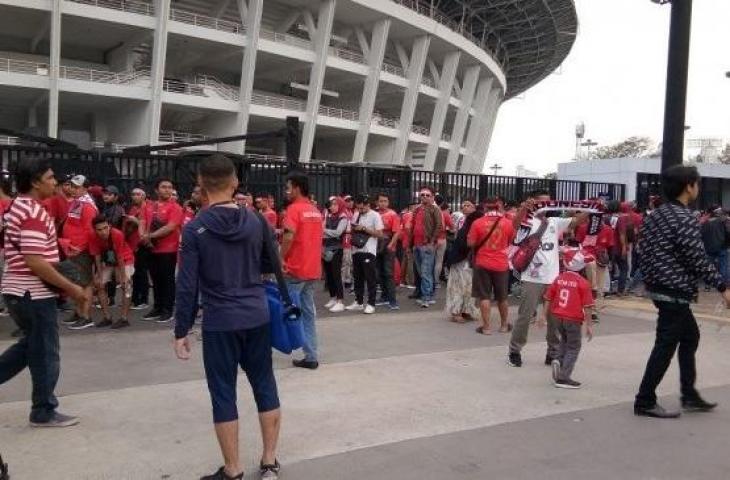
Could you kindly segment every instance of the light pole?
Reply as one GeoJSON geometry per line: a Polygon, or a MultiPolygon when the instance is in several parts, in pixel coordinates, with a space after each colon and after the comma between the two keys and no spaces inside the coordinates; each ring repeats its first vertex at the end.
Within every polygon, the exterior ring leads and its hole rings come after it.
{"type": "Polygon", "coordinates": [[[684,132],[687,90],[687,83],[691,28],[692,0],[650,0],[661,5],[671,2],[671,20],[669,38],[665,104],[662,161],[662,171],[674,165],[681,165],[683,161],[684,143],[684,132]]]}
{"type": "Polygon", "coordinates": [[[587,153],[586,158],[590,160],[590,151],[591,147],[598,145],[598,143],[591,140],[592,139],[587,139],[586,141],[581,143],[581,146],[587,147],[587,153]]]}
{"type": "Polygon", "coordinates": [[[502,169],[504,167],[502,167],[498,164],[495,162],[491,167],[490,165],[489,169],[494,171],[494,175],[496,176],[498,175],[498,171],[502,169]]]}
{"type": "Polygon", "coordinates": [[[580,160],[580,148],[582,140],[585,135],[585,125],[582,121],[581,123],[577,124],[575,128],[576,145],[575,150],[575,159],[576,161],[580,160]]]}

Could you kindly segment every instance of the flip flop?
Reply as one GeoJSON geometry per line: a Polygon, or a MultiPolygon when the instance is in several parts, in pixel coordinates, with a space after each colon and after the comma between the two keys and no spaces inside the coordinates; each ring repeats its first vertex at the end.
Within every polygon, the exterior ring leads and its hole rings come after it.
{"type": "Polygon", "coordinates": [[[449,320],[453,323],[462,324],[466,322],[461,318],[459,317],[453,317],[452,315],[449,320]]]}
{"type": "Polygon", "coordinates": [[[506,328],[500,327],[499,332],[500,333],[509,333],[512,331],[513,327],[511,323],[509,323],[506,328]]]}
{"type": "Polygon", "coordinates": [[[475,331],[480,334],[490,336],[488,335],[492,335],[492,333],[490,329],[486,329],[485,331],[484,327],[483,327],[479,326],[481,327],[477,327],[475,331]]]}

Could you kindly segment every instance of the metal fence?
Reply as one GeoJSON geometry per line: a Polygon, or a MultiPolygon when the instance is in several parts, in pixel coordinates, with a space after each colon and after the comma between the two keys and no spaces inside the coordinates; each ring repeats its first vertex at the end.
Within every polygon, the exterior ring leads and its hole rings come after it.
{"type": "MultiPolygon", "coordinates": [[[[711,177],[700,177],[700,194],[694,206],[699,209],[705,209],[716,206],[730,207],[730,202],[726,199],[730,198],[730,179],[717,178],[711,177]],[[724,196],[722,192],[729,192],[724,196]]],[[[640,207],[645,208],[649,205],[649,200],[651,196],[662,196],[661,181],[661,175],[649,173],[637,173],[636,202],[640,207]]]]}
{"type": "MultiPolygon", "coordinates": [[[[621,200],[625,199],[625,186],[620,184],[568,181],[548,179],[433,172],[383,166],[310,162],[296,166],[310,177],[310,189],[321,204],[331,195],[366,193],[374,195],[382,192],[388,194],[394,208],[403,208],[417,199],[418,188],[427,185],[446,198],[453,205],[458,205],[465,199],[480,201],[487,197],[497,195],[507,200],[523,200],[532,191],[539,189],[547,190],[553,198],[561,200],[579,200],[601,196],[621,200]]],[[[13,145],[0,147],[0,166],[13,176],[19,159],[25,155],[49,158],[57,175],[72,173],[84,174],[93,182],[101,185],[114,184],[124,194],[139,186],[150,189],[156,179],[162,177],[172,179],[181,197],[185,198],[193,188],[199,161],[204,156],[199,154],[174,156],[165,155],[129,154],[114,152],[70,150],[13,145]]],[[[253,155],[234,158],[241,186],[255,193],[272,193],[280,206],[283,201],[286,176],[291,167],[286,162],[253,155]]]]}

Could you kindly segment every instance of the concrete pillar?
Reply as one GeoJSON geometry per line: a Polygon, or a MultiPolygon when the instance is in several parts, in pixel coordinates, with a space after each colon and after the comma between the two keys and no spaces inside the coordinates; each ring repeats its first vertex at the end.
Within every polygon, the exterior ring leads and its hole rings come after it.
{"type": "Polygon", "coordinates": [[[49,74],[50,85],[48,107],[48,121],[47,136],[55,138],[59,136],[58,122],[59,110],[59,82],[61,51],[62,5],[61,0],[52,0],[51,22],[49,74]]]}
{"type": "Polygon", "coordinates": [[[475,153],[471,167],[471,173],[481,174],[482,173],[492,135],[503,96],[501,89],[497,88],[492,90],[489,106],[485,118],[485,123],[483,129],[483,133],[480,138],[475,149],[475,153]]]}
{"type": "Polygon", "coordinates": [[[168,29],[170,8],[171,0],[157,0],[155,7],[157,16],[156,29],[154,33],[154,40],[151,71],[151,98],[148,119],[149,133],[148,144],[155,144],[159,143],[159,133],[161,120],[162,102],[163,83],[165,75],[165,65],[167,50],[168,29]]]}
{"type": "Polygon", "coordinates": [[[375,103],[380,80],[380,76],[391,20],[389,19],[383,19],[376,23],[373,29],[370,43],[368,46],[366,39],[362,40],[368,51],[367,57],[369,69],[368,75],[365,81],[362,98],[359,111],[359,119],[360,125],[356,135],[352,161],[355,162],[363,162],[364,160],[375,103]]]}
{"type": "Polygon", "coordinates": [[[456,170],[459,153],[464,137],[469,117],[469,112],[473,103],[480,70],[480,66],[476,65],[469,68],[466,72],[461,90],[460,100],[461,104],[457,112],[451,135],[451,146],[447,158],[445,169],[446,172],[452,172],[456,170]]]}
{"type": "Polygon", "coordinates": [[[299,161],[304,162],[310,161],[314,143],[318,112],[320,104],[326,69],[326,65],[336,5],[336,0],[325,0],[320,4],[315,36],[313,44],[315,55],[315,60],[311,68],[304,127],[302,134],[299,161]]]}
{"type": "Polygon", "coordinates": [[[399,127],[399,135],[396,141],[392,162],[393,164],[402,165],[405,163],[405,156],[408,144],[409,136],[417,102],[424,69],[426,61],[430,40],[430,36],[422,36],[417,38],[414,42],[406,75],[408,83],[405,93],[401,111],[399,127]]]}
{"type": "Polygon", "coordinates": [[[467,138],[466,149],[466,153],[460,170],[468,174],[474,172],[477,163],[481,163],[483,159],[477,159],[480,142],[486,134],[486,128],[488,125],[488,117],[489,113],[494,107],[497,97],[495,93],[499,91],[499,86],[493,86],[492,78],[481,80],[479,86],[474,106],[475,114],[471,122],[467,138]]]}
{"type": "Polygon", "coordinates": [[[428,146],[424,163],[424,169],[429,171],[434,169],[444,126],[458,66],[461,52],[457,51],[447,55],[438,78],[439,97],[435,106],[430,129],[430,141],[428,146]]]}
{"type": "MultiPolygon", "coordinates": [[[[236,116],[236,120],[232,129],[223,132],[219,132],[215,134],[232,135],[246,134],[248,128],[251,100],[254,82],[259,37],[263,7],[263,0],[248,0],[246,11],[247,15],[244,17],[243,9],[240,9],[242,22],[246,27],[246,36],[247,42],[244,53],[239,94],[240,109],[236,116]]],[[[228,143],[219,145],[219,150],[241,154],[245,153],[245,141],[228,143]]]]}

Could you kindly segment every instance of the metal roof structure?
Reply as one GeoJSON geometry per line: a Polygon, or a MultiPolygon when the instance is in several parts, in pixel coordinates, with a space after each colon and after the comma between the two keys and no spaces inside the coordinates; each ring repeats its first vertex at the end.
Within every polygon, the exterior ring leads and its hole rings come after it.
{"type": "Polygon", "coordinates": [[[556,69],[568,55],[575,41],[578,28],[578,21],[574,0],[432,0],[428,1],[420,0],[421,5],[427,2],[432,10],[436,9],[449,19],[449,26],[492,54],[505,71],[508,85],[505,98],[514,97],[537,83],[556,69]]]}

